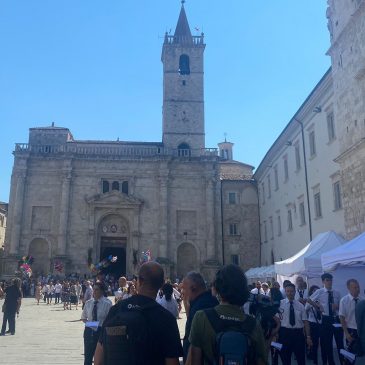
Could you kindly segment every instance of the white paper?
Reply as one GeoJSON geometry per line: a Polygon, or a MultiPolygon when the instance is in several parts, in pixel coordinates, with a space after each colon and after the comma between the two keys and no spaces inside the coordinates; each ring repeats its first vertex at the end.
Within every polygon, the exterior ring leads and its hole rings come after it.
{"type": "Polygon", "coordinates": [[[271,342],[271,346],[276,349],[280,351],[281,351],[281,350],[283,346],[282,344],[275,342],[271,342]]]}
{"type": "Polygon", "coordinates": [[[90,322],[86,322],[85,325],[87,327],[94,328],[98,328],[99,326],[99,321],[88,321],[90,322]]]}
{"type": "Polygon", "coordinates": [[[341,328],[343,326],[339,323],[335,323],[334,322],[333,327],[337,328],[341,328]]]}
{"type": "Polygon", "coordinates": [[[340,354],[344,356],[344,357],[352,362],[354,362],[356,359],[356,355],[343,349],[341,349],[340,352],[340,354]]]}

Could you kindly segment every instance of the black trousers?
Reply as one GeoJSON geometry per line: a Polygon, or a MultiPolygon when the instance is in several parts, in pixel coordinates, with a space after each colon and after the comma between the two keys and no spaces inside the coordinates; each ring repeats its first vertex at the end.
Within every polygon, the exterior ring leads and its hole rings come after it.
{"type": "Polygon", "coordinates": [[[341,354],[340,356],[340,351],[343,347],[343,332],[342,328],[336,328],[333,326],[334,322],[334,318],[327,316],[322,316],[322,324],[320,328],[320,340],[322,360],[323,365],[335,365],[333,354],[333,338],[335,339],[338,355],[340,360],[340,364],[343,364],[343,358],[341,354]]]}
{"type": "Polygon", "coordinates": [[[3,321],[1,331],[2,334],[5,334],[7,322],[9,323],[9,330],[13,335],[15,332],[15,321],[16,311],[8,311],[6,309],[3,315],[3,321]]]}
{"type": "Polygon", "coordinates": [[[309,353],[310,357],[314,364],[318,364],[318,353],[320,334],[320,329],[321,325],[318,323],[313,322],[309,322],[310,326],[310,332],[313,345],[309,353]]]}
{"type": "Polygon", "coordinates": [[[100,334],[101,330],[100,328],[96,331],[94,331],[90,328],[86,327],[84,331],[84,365],[92,365],[92,363],[95,351],[100,334]]]}
{"type": "MultiPolygon", "coordinates": [[[[358,339],[358,333],[356,329],[354,329],[348,328],[348,331],[353,339],[356,340],[358,339]]],[[[348,351],[350,352],[354,352],[354,351],[351,346],[351,342],[350,344],[346,338],[346,343],[348,351]]],[[[353,365],[357,362],[356,361],[352,363],[348,360],[345,357],[343,363],[343,364],[348,365],[353,365]]]]}
{"type": "Polygon", "coordinates": [[[60,301],[60,293],[55,293],[55,304],[59,303],[60,301]]]}
{"type": "Polygon", "coordinates": [[[304,329],[293,329],[281,327],[279,333],[279,341],[283,346],[282,351],[281,349],[280,354],[282,361],[283,365],[291,365],[291,360],[293,352],[299,365],[305,365],[305,344],[304,329]]]}

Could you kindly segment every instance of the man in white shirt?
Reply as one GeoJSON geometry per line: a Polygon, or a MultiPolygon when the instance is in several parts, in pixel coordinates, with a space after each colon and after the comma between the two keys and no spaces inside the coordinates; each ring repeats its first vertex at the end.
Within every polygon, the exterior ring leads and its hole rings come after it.
{"type": "Polygon", "coordinates": [[[265,282],[263,283],[262,284],[262,295],[269,297],[270,297],[270,292],[269,285],[265,282]]]}
{"type": "Polygon", "coordinates": [[[125,277],[120,277],[118,281],[119,286],[118,290],[115,294],[115,302],[129,298],[128,297],[128,288],[127,281],[125,277]]]}
{"type": "Polygon", "coordinates": [[[340,351],[343,347],[343,332],[341,327],[334,327],[334,324],[338,325],[339,320],[338,313],[340,298],[340,293],[332,289],[333,278],[331,274],[325,272],[321,277],[324,287],[318,290],[308,299],[308,303],[312,305],[317,309],[322,311],[322,322],[320,332],[320,340],[322,361],[324,365],[335,365],[333,354],[333,337],[335,338],[338,355],[342,363],[342,355],[340,355],[340,351]]]}
{"type": "Polygon", "coordinates": [[[55,305],[59,303],[60,301],[60,294],[62,290],[62,283],[61,285],[59,281],[57,281],[54,288],[55,298],[55,305]]]}
{"type": "Polygon", "coordinates": [[[355,309],[358,302],[364,298],[360,296],[360,287],[358,281],[355,279],[351,279],[347,281],[347,287],[349,292],[346,296],[341,299],[339,307],[339,313],[340,319],[344,333],[346,338],[346,343],[350,350],[351,348],[351,343],[358,338],[357,325],[355,315],[355,309]]]}
{"type": "Polygon", "coordinates": [[[298,276],[296,280],[296,288],[295,299],[299,301],[301,304],[305,305],[307,301],[308,295],[308,291],[306,287],[306,284],[303,278],[304,277],[298,276]]]}
{"type": "Polygon", "coordinates": [[[292,354],[294,353],[297,360],[298,365],[305,365],[305,343],[310,348],[312,344],[310,333],[310,328],[304,306],[298,301],[294,299],[295,295],[295,285],[291,283],[287,285],[285,289],[286,293],[286,299],[281,300],[279,311],[275,318],[277,325],[274,331],[274,335],[279,332],[279,341],[283,346],[280,354],[283,364],[284,365],[290,365],[291,363],[292,354]],[[304,336],[304,331],[306,335],[306,340],[304,336]]]}
{"type": "Polygon", "coordinates": [[[90,281],[86,281],[86,289],[83,298],[83,304],[82,309],[84,309],[85,303],[93,297],[93,287],[92,289],[90,281]]]}
{"type": "Polygon", "coordinates": [[[94,355],[97,343],[101,332],[101,327],[112,305],[111,301],[104,296],[105,292],[105,287],[103,283],[98,282],[94,284],[93,291],[93,298],[86,302],[82,313],[81,320],[86,324],[84,332],[84,365],[92,365],[92,362],[94,355]],[[93,322],[92,328],[87,325],[89,322],[93,322]]]}
{"type": "Polygon", "coordinates": [[[257,281],[256,286],[257,287],[251,290],[251,294],[256,295],[260,294],[264,294],[262,289],[262,285],[260,281],[257,281]]]}

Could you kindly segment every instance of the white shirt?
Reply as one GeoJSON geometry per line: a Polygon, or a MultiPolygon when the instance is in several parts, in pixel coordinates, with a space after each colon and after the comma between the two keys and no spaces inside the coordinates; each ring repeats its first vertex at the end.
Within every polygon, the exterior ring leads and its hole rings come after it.
{"type": "Polygon", "coordinates": [[[306,289],[302,290],[296,289],[295,298],[295,300],[297,300],[301,299],[300,292],[302,292],[303,298],[305,301],[308,297],[308,290],[306,289]]]}
{"type": "Polygon", "coordinates": [[[47,287],[48,291],[48,294],[52,294],[54,289],[54,285],[48,285],[48,289],[47,287]]]}
{"type": "MultiPolygon", "coordinates": [[[[329,312],[328,297],[329,297],[328,290],[325,288],[320,288],[322,289],[318,289],[315,293],[314,292],[310,298],[313,301],[318,301],[322,307],[323,309],[323,315],[328,316],[329,316],[329,312]]],[[[334,290],[332,290],[333,296],[333,303],[337,305],[339,305],[340,299],[340,293],[334,290]]],[[[333,316],[337,315],[337,311],[333,311],[333,316]]]]}
{"type": "Polygon", "coordinates": [[[320,318],[321,319],[315,317],[316,309],[312,305],[307,302],[305,305],[305,310],[307,314],[308,321],[313,323],[317,323],[321,324],[322,323],[322,319],[320,318]]]}
{"type": "MultiPolygon", "coordinates": [[[[104,297],[102,297],[96,302],[98,302],[97,307],[97,320],[99,323],[99,328],[103,323],[109,311],[112,306],[112,302],[108,299],[104,297]]],[[[91,321],[93,320],[93,311],[95,299],[94,298],[89,300],[85,303],[85,304],[81,317],[82,320],[91,321]]]]}
{"type": "Polygon", "coordinates": [[[61,293],[62,289],[62,284],[58,283],[55,285],[55,293],[61,293]]]}
{"type": "Polygon", "coordinates": [[[126,286],[124,287],[119,287],[117,293],[116,298],[119,300],[124,300],[129,298],[128,291],[128,287],[126,286]]]}
{"type": "Polygon", "coordinates": [[[295,316],[295,324],[293,327],[290,323],[290,301],[287,299],[283,299],[280,303],[279,313],[275,315],[280,319],[281,323],[281,327],[283,327],[293,329],[300,329],[304,327],[304,321],[307,321],[307,318],[306,313],[304,307],[301,303],[296,300],[293,301],[293,304],[295,316]]]}
{"type": "Polygon", "coordinates": [[[92,298],[93,294],[93,290],[91,286],[88,286],[85,291],[83,299],[84,302],[86,302],[92,298]]]}
{"type": "Polygon", "coordinates": [[[257,295],[259,294],[264,295],[264,292],[262,288],[258,289],[259,288],[255,288],[251,290],[251,294],[257,295]]]}
{"type": "MultiPolygon", "coordinates": [[[[357,330],[357,325],[355,315],[355,307],[356,303],[354,299],[356,299],[350,294],[349,294],[345,296],[340,300],[339,311],[339,315],[345,318],[346,323],[348,328],[354,329],[357,330]]],[[[364,299],[363,297],[359,296],[358,301],[364,299]]]]}
{"type": "Polygon", "coordinates": [[[156,300],[158,304],[159,304],[166,309],[176,318],[177,318],[179,314],[178,309],[178,305],[174,296],[172,296],[170,301],[167,301],[164,295],[161,299],[159,296],[158,296],[156,300]]]}

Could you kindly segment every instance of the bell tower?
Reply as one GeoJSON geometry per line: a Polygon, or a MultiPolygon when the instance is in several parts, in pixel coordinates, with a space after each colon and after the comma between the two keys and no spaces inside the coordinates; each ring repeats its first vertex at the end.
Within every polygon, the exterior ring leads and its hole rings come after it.
{"type": "Polygon", "coordinates": [[[204,58],[203,58],[205,46],[204,41],[204,34],[197,36],[192,35],[187,18],[184,5],[185,1],[182,1],[182,5],[178,21],[174,35],[165,34],[164,42],[162,51],[163,75],[163,143],[168,149],[181,151],[183,155],[200,155],[201,149],[205,147],[204,108],[204,58]]]}

